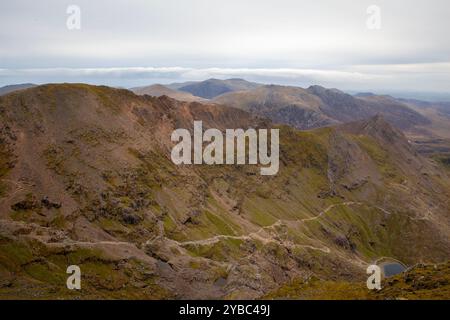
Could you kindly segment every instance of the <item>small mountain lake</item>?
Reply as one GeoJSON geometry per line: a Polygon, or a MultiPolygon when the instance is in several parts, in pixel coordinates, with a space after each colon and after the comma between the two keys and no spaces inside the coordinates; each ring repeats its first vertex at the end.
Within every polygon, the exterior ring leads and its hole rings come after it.
{"type": "Polygon", "coordinates": [[[398,274],[401,273],[406,270],[406,267],[403,265],[397,262],[388,261],[390,262],[385,262],[380,265],[381,268],[385,277],[390,277],[398,274]]]}

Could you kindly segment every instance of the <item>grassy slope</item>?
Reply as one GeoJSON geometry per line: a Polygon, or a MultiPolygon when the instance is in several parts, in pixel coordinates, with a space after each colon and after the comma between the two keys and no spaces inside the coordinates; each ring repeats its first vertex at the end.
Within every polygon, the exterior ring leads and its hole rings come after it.
{"type": "MultiPolygon", "coordinates": [[[[96,101],[94,110],[111,118],[102,122],[115,125],[110,127],[83,126],[57,131],[62,140],[73,139],[74,143],[43,143],[41,153],[46,166],[65,187],[65,192],[78,203],[78,210],[67,216],[30,209],[9,213],[11,218],[26,223],[30,221],[62,231],[75,238],[81,237],[76,224],[82,218],[118,241],[130,242],[160,261],[168,261],[177,265],[178,270],[200,274],[206,286],[221,277],[234,284],[229,291],[244,292],[255,286],[246,282],[245,278],[253,279],[258,274],[263,278],[254,280],[266,287],[251,290],[250,297],[255,297],[296,277],[306,278],[311,273],[334,284],[337,276],[345,290],[349,287],[347,280],[355,281],[364,278],[364,267],[358,264],[361,259],[368,262],[380,256],[391,256],[411,264],[419,260],[438,261],[448,255],[448,244],[440,240],[429,224],[409,218],[415,214],[403,205],[424,191],[418,187],[407,191],[393,188],[405,179],[404,169],[399,168],[383,145],[374,138],[348,134],[343,137],[354,142],[375,165],[383,179],[382,184],[372,181],[354,190],[343,188],[337,182],[337,193],[330,193],[329,170],[331,137],[336,130],[329,128],[304,133],[281,126],[281,166],[278,176],[262,178],[254,166],[177,167],[167,158],[165,145],[147,147],[139,140],[141,135],[152,134],[147,128],[161,125],[143,116],[138,117],[133,127],[122,127],[128,104],[159,104],[158,100],[147,100],[119,90],[81,85],[46,86],[37,98],[49,101],[46,117],[57,114],[61,102],[68,108],[63,115],[72,117],[72,122],[79,121],[75,97],[81,94],[96,101]],[[119,148],[127,160],[107,161],[103,154],[116,157],[111,151],[119,148]],[[195,244],[181,245],[167,240],[147,242],[160,236],[180,242],[201,240],[195,244]],[[376,207],[389,198],[391,216],[376,207]],[[200,242],[218,235],[228,236],[209,242],[200,242]],[[244,238],[254,232],[263,238],[244,238]],[[413,241],[419,241],[424,246],[410,246],[413,241]],[[359,204],[339,205],[344,202],[354,202],[359,204]],[[310,219],[322,213],[319,219],[310,219]]],[[[38,283],[42,288],[37,297],[57,297],[61,294],[60,287],[65,275],[64,265],[57,256],[36,251],[34,242],[21,241],[15,236],[3,239],[0,249],[2,271],[6,276],[16,272],[19,278],[2,285],[0,291],[5,297],[26,295],[22,287],[25,282],[35,289],[38,283]],[[44,261],[31,262],[42,256],[44,261]]],[[[111,261],[107,253],[89,252],[90,258],[78,260],[88,272],[86,291],[82,296],[100,298],[125,296],[147,298],[170,297],[172,293],[155,284],[160,277],[154,269],[149,279],[136,270],[139,261],[128,261],[129,265],[124,268],[111,261]],[[117,291],[108,288],[101,282],[105,277],[117,291]],[[129,284],[120,289],[124,281],[129,284]]],[[[31,103],[19,95],[19,99],[32,118],[36,119],[31,103]]],[[[80,249],[75,247],[63,256],[77,255],[80,249]]],[[[350,159],[342,159],[338,166],[345,166],[350,159]]],[[[26,114],[19,119],[28,125],[26,114]]],[[[430,201],[437,198],[427,195],[430,201]]],[[[227,289],[222,294],[227,297],[227,289]]]]}
{"type": "Polygon", "coordinates": [[[266,295],[264,299],[321,299],[334,300],[389,299],[387,300],[398,299],[419,300],[448,299],[450,292],[450,263],[433,265],[419,265],[403,273],[383,280],[381,290],[368,290],[364,282],[324,281],[314,278],[306,280],[296,279],[289,283],[266,295]]]}

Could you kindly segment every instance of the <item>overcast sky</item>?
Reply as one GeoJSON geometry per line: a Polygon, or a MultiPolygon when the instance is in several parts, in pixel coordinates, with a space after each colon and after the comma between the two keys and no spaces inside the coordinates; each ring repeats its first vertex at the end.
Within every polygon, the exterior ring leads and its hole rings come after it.
{"type": "Polygon", "coordinates": [[[450,0],[368,0],[317,0],[313,1],[291,0],[110,0],[41,0],[37,1],[1,0],[0,5],[0,85],[24,82],[86,82],[128,87],[159,82],[166,83],[189,80],[200,80],[212,77],[221,78],[240,77],[255,81],[305,86],[316,84],[348,90],[380,91],[384,90],[450,92],[450,0]],[[66,25],[69,16],[66,12],[68,5],[77,5],[81,10],[81,29],[69,30],[66,25]],[[381,11],[381,29],[369,29],[366,22],[370,15],[366,9],[371,5],[377,5],[381,11]]]}

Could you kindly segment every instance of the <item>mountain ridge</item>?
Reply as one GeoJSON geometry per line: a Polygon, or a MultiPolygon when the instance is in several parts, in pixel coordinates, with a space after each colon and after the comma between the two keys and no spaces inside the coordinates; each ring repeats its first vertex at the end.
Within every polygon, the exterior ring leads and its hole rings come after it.
{"type": "Polygon", "coordinates": [[[204,101],[205,99],[193,95],[189,93],[173,89],[163,85],[157,84],[153,84],[155,85],[148,86],[131,88],[130,90],[139,95],[147,94],[147,95],[159,97],[165,95],[172,98],[177,100],[190,102],[197,101],[204,101]]]}
{"type": "Polygon", "coordinates": [[[366,119],[380,113],[389,121],[399,128],[406,129],[419,124],[427,124],[430,120],[398,101],[390,98],[377,96],[361,97],[355,97],[336,89],[329,89],[319,86],[311,86],[306,89],[288,86],[266,85],[249,91],[245,91],[226,93],[217,97],[213,101],[217,103],[243,109],[269,118],[276,122],[288,124],[300,129],[309,129],[352,121],[366,119]]]}
{"type": "Polygon", "coordinates": [[[204,81],[191,83],[178,88],[179,91],[184,91],[203,98],[210,99],[222,94],[229,92],[239,91],[244,90],[252,89],[260,86],[260,84],[247,81],[243,79],[234,78],[225,80],[221,80],[212,78],[204,81]]]}
{"type": "Polygon", "coordinates": [[[8,93],[16,91],[34,87],[38,85],[36,85],[31,83],[23,83],[25,84],[20,84],[8,85],[1,87],[0,88],[0,95],[8,94],[8,93]]]}
{"type": "Polygon", "coordinates": [[[206,128],[269,128],[274,124],[244,111],[218,105],[179,101],[166,97],[139,96],[127,90],[81,84],[61,84],[40,86],[0,97],[0,151],[3,155],[0,170],[0,275],[0,297],[19,297],[115,298],[122,297],[159,298],[259,298],[295,278],[305,279],[312,275],[329,280],[364,280],[367,264],[381,256],[390,256],[410,266],[420,261],[441,262],[448,258],[450,249],[447,199],[450,193],[447,175],[434,163],[416,153],[402,134],[379,116],[347,126],[322,128],[304,132],[285,126],[276,126],[280,131],[280,171],[275,177],[258,176],[256,166],[176,166],[170,161],[171,133],[175,128],[192,129],[192,120],[202,120],[206,128]],[[84,273],[83,292],[64,291],[66,261],[80,266],[84,273]]]}

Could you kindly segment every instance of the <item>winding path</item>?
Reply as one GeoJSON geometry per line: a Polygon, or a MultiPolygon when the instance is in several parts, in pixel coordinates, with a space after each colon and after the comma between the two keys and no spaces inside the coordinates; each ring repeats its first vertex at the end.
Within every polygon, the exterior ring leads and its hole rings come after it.
{"type": "MultiPolygon", "coordinates": [[[[256,240],[262,242],[263,244],[274,243],[278,244],[287,248],[308,248],[308,249],[320,251],[326,254],[331,253],[331,249],[325,245],[318,247],[308,244],[298,244],[288,240],[275,239],[272,235],[266,236],[261,235],[264,231],[272,229],[283,224],[302,223],[314,221],[320,218],[334,208],[341,206],[362,205],[364,203],[349,201],[330,205],[315,216],[296,220],[286,220],[280,219],[271,225],[260,227],[257,231],[244,235],[217,235],[206,239],[186,241],[179,241],[165,237],[161,229],[162,234],[150,240],[148,240],[143,244],[146,245],[152,243],[158,239],[162,239],[177,246],[183,247],[191,245],[209,245],[214,244],[222,240],[232,239],[233,240],[256,240]]],[[[137,249],[136,243],[120,241],[99,241],[95,242],[75,241],[65,241],[67,242],[53,243],[48,243],[52,245],[71,245],[92,246],[99,245],[122,246],[132,246],[137,249]]],[[[15,183],[18,188],[14,193],[14,194],[20,191],[24,188],[19,184],[9,180],[10,182],[15,183]]],[[[388,213],[385,209],[378,207],[374,207],[384,212],[388,213]]],[[[305,236],[313,241],[321,242],[321,241],[305,236]]]]}
{"type": "Polygon", "coordinates": [[[297,247],[308,248],[314,250],[322,251],[327,254],[331,252],[330,248],[326,246],[320,247],[316,247],[311,245],[307,245],[297,244],[290,242],[282,240],[278,240],[261,236],[260,233],[268,229],[273,229],[274,227],[282,225],[284,223],[295,223],[302,222],[300,223],[308,222],[316,220],[320,218],[334,208],[339,206],[362,205],[362,203],[349,201],[350,202],[345,202],[331,205],[329,206],[314,217],[306,218],[294,221],[290,220],[284,220],[280,219],[271,225],[267,226],[261,227],[258,231],[250,233],[246,235],[237,236],[229,235],[217,235],[213,237],[205,239],[188,241],[181,242],[173,240],[170,240],[180,246],[197,245],[208,245],[216,243],[222,240],[230,239],[237,240],[258,240],[265,244],[270,243],[275,243],[280,244],[286,247],[293,248],[297,247]]]}

